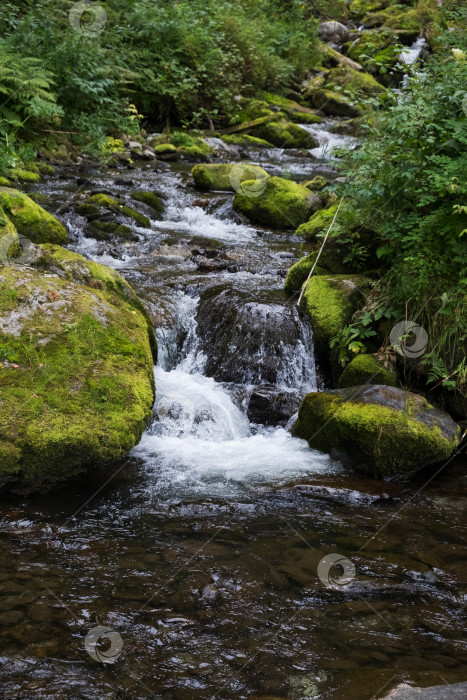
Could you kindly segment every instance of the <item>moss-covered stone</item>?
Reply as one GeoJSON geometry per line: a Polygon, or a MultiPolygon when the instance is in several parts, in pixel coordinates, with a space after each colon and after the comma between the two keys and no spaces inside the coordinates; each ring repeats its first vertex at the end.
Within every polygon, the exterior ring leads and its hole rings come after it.
{"type": "Polygon", "coordinates": [[[367,60],[375,57],[380,52],[393,44],[397,43],[397,36],[390,30],[376,30],[362,32],[358,38],[351,44],[348,50],[348,54],[351,59],[361,63],[365,66],[367,60]]]}
{"type": "Polygon", "coordinates": [[[318,359],[326,368],[330,368],[336,377],[340,372],[337,360],[337,348],[330,349],[330,342],[350,321],[353,314],[363,301],[371,286],[371,280],[363,276],[357,275],[314,275],[309,282],[303,297],[302,304],[312,324],[315,348],[318,359]]]}
{"type": "Polygon", "coordinates": [[[11,185],[10,181],[7,178],[3,177],[0,176],[0,187],[10,187],[11,185]]]}
{"type": "Polygon", "coordinates": [[[20,480],[22,488],[39,488],[65,480],[89,468],[94,468],[124,455],[137,443],[150,417],[154,391],[153,366],[154,334],[146,312],[132,289],[118,273],[57,246],[45,245],[34,266],[3,267],[0,271],[0,409],[0,481],[20,480]]]}
{"type": "Polygon", "coordinates": [[[154,151],[156,155],[161,156],[167,155],[170,154],[175,154],[177,150],[176,146],[172,144],[168,143],[161,143],[163,144],[158,144],[154,146],[154,151]]]}
{"type": "Polygon", "coordinates": [[[292,122],[283,119],[276,122],[268,122],[254,128],[254,134],[280,148],[312,148],[318,145],[317,141],[309,132],[292,122]]]}
{"type": "Polygon", "coordinates": [[[313,102],[316,107],[329,115],[334,115],[347,117],[351,118],[359,115],[360,109],[355,105],[344,95],[338,92],[326,89],[321,89],[313,94],[313,102]]]}
{"type": "Polygon", "coordinates": [[[332,69],[327,73],[325,87],[332,90],[339,87],[353,94],[358,98],[363,95],[368,96],[378,95],[387,91],[381,84],[377,82],[373,76],[368,73],[357,71],[347,66],[340,66],[332,69]]]}
{"type": "Polygon", "coordinates": [[[363,354],[355,356],[345,368],[339,380],[338,387],[343,388],[356,386],[367,383],[393,386],[397,386],[398,382],[396,373],[384,365],[375,355],[367,354],[363,354]]]}
{"type": "Polygon", "coordinates": [[[349,9],[351,14],[360,17],[360,18],[369,13],[377,11],[385,8],[389,3],[389,0],[353,0],[350,4],[349,9]]]}
{"type": "Polygon", "coordinates": [[[261,167],[245,163],[239,164],[200,164],[195,166],[191,171],[195,184],[198,189],[205,191],[213,190],[226,191],[235,191],[234,185],[239,178],[239,184],[247,180],[255,179],[260,180],[266,179],[270,176],[261,167]],[[232,175],[233,168],[236,169],[232,175]]]}
{"type": "Polygon", "coordinates": [[[7,171],[7,175],[10,180],[14,182],[31,183],[35,183],[40,182],[41,178],[39,173],[19,168],[15,168],[7,171]]]}
{"type": "Polygon", "coordinates": [[[265,148],[272,148],[274,145],[263,139],[249,135],[244,134],[238,135],[226,135],[222,137],[222,140],[229,145],[236,146],[254,147],[265,148]]]}
{"type": "Polygon", "coordinates": [[[159,215],[164,212],[164,205],[160,198],[156,194],[152,192],[146,191],[141,191],[137,190],[132,192],[131,195],[132,199],[141,202],[145,204],[155,211],[159,215]]]}
{"type": "Polygon", "coordinates": [[[269,93],[264,93],[264,99],[270,104],[280,108],[281,111],[287,116],[290,121],[297,123],[317,124],[322,122],[322,118],[309,108],[305,107],[294,101],[287,98],[269,93]]]}
{"type": "Polygon", "coordinates": [[[265,100],[256,99],[242,98],[240,103],[241,109],[240,113],[238,114],[237,121],[241,123],[245,123],[256,119],[275,115],[274,112],[265,100]]]}
{"type": "Polygon", "coordinates": [[[114,222],[92,221],[85,229],[85,236],[94,238],[99,241],[104,240],[110,240],[114,237],[120,238],[124,240],[136,241],[140,239],[137,236],[130,227],[114,222]]]}
{"type": "MultiPolygon", "coordinates": [[[[251,221],[275,228],[284,229],[293,228],[308,218],[315,207],[317,198],[307,188],[292,181],[277,177],[271,177],[265,181],[260,194],[255,193],[255,197],[238,191],[233,202],[234,209],[246,215],[251,221]]],[[[248,180],[244,185],[244,189],[248,192],[249,184],[248,180]]],[[[254,181],[250,186],[254,187],[254,181]]]]}
{"type": "Polygon", "coordinates": [[[55,174],[56,172],[55,168],[48,164],[40,162],[39,161],[36,165],[39,173],[44,175],[51,176],[55,174]]]}
{"type": "Polygon", "coordinates": [[[302,403],[293,431],[296,436],[306,439],[312,447],[344,459],[364,471],[377,477],[407,476],[428,465],[448,459],[458,443],[460,429],[447,414],[432,406],[420,396],[393,387],[378,385],[363,385],[357,394],[354,388],[308,394],[302,403]]]}
{"type": "MultiPolygon", "coordinates": [[[[328,208],[319,210],[311,217],[309,221],[301,225],[297,230],[297,235],[302,237],[308,241],[314,241],[316,237],[327,232],[336,214],[339,204],[335,204],[328,208]]],[[[346,232],[353,226],[357,224],[356,215],[344,205],[340,209],[333,226],[332,231],[334,236],[342,234],[346,232]]]]}
{"type": "Polygon", "coordinates": [[[402,29],[417,32],[421,30],[422,26],[417,11],[413,9],[409,9],[403,5],[394,5],[381,11],[369,13],[363,17],[362,22],[363,25],[370,28],[383,26],[392,29],[402,29]]]}
{"type": "MultiPolygon", "coordinates": [[[[97,193],[86,200],[85,205],[107,209],[114,213],[118,214],[119,213],[134,220],[138,225],[144,228],[151,228],[150,220],[147,217],[133,209],[102,193],[97,193]]],[[[79,209],[79,213],[85,215],[82,206],[79,209]]],[[[90,212],[93,210],[87,210],[90,212]]]]}
{"type": "Polygon", "coordinates": [[[314,192],[322,190],[327,185],[327,181],[325,177],[317,175],[312,180],[306,181],[302,184],[309,189],[314,192]]]}
{"type": "Polygon", "coordinates": [[[31,198],[15,189],[0,187],[0,205],[14,225],[19,233],[35,243],[43,243],[47,242],[58,243],[66,243],[68,238],[66,229],[58,220],[33,201],[31,198]]]}
{"type": "MultiPolygon", "coordinates": [[[[313,252],[302,258],[289,269],[284,287],[285,291],[288,293],[294,293],[300,290],[315,262],[318,255],[318,251],[313,251],[313,252]]],[[[315,274],[318,275],[329,273],[329,271],[323,265],[321,256],[315,268],[315,274]]]]}
{"type": "Polygon", "coordinates": [[[197,145],[192,146],[184,146],[177,148],[177,154],[184,156],[189,159],[196,160],[205,161],[209,160],[210,157],[214,152],[212,148],[208,153],[197,145]]]}

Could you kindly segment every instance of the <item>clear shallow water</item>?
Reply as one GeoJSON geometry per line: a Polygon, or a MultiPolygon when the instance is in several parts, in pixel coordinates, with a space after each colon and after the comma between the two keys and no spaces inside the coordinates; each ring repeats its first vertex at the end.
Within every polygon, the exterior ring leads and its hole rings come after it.
{"type": "MultiPolygon", "coordinates": [[[[282,427],[251,424],[245,414],[252,388],[246,370],[244,383],[218,382],[205,374],[210,348],[201,348],[197,320],[201,296],[214,285],[239,294],[238,302],[281,305],[289,303],[281,291],[285,272],[301,252],[292,235],[247,227],[232,213],[228,195],[201,195],[191,190],[184,172],[133,171],[128,173],[137,188],[164,190],[169,198],[164,222],[153,221],[151,231],[140,229],[139,243],[100,243],[82,236],[83,220],[71,212],[64,214],[73,232],[73,250],[120,269],[146,301],[159,335],[160,356],[156,374],[158,394],[152,423],[129,459],[103,472],[95,472],[56,493],[27,499],[14,495],[3,503],[0,518],[0,623],[3,633],[0,653],[2,697],[23,700],[33,698],[162,698],[166,700],[269,698],[353,700],[378,697],[402,680],[430,686],[467,679],[467,652],[463,623],[466,567],[463,526],[466,462],[459,460],[425,487],[431,474],[421,474],[411,484],[394,484],[359,478],[294,438],[282,427]],[[106,625],[121,635],[121,652],[112,664],[101,664],[85,651],[85,636],[96,625],[106,625]],[[341,589],[330,589],[317,574],[322,557],[336,551],[355,565],[355,580],[341,589]],[[200,235],[210,245],[220,243],[214,258],[197,255],[200,235]]],[[[285,342],[278,356],[277,389],[297,389],[301,394],[318,384],[310,337],[304,324],[295,349],[285,342]]],[[[57,202],[68,200],[77,173],[66,173],[47,188],[57,202]]],[[[94,184],[125,194],[129,187],[114,184],[110,175],[91,173],[94,184]]],[[[299,178],[316,174],[316,161],[301,158],[299,178]]],[[[266,350],[259,341],[250,357],[254,361],[266,350]]]]}

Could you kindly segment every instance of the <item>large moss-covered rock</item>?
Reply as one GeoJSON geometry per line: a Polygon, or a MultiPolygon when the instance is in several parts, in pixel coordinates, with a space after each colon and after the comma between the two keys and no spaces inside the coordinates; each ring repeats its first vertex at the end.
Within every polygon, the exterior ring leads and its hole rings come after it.
{"type": "Polygon", "coordinates": [[[263,148],[272,148],[274,145],[265,140],[260,138],[245,134],[239,134],[237,135],[233,134],[223,136],[222,139],[226,144],[234,146],[254,147],[263,148]]]}
{"type": "Polygon", "coordinates": [[[131,193],[132,198],[137,201],[142,202],[151,208],[155,212],[159,215],[163,213],[164,209],[164,205],[161,199],[153,192],[136,190],[131,193]]]}
{"type": "Polygon", "coordinates": [[[363,301],[372,284],[368,278],[360,275],[314,275],[309,282],[304,293],[302,304],[311,321],[316,353],[321,365],[326,369],[330,368],[334,376],[339,375],[338,354],[336,348],[330,349],[330,342],[350,321],[353,314],[363,301]]]}
{"type": "Polygon", "coordinates": [[[21,488],[36,489],[65,480],[89,468],[94,468],[124,455],[137,443],[150,417],[154,391],[153,358],[156,348],[153,331],[146,312],[132,289],[118,273],[55,245],[31,246],[29,266],[14,265],[0,268],[0,482],[19,481],[21,488]]]}
{"type": "MultiPolygon", "coordinates": [[[[309,220],[298,228],[296,234],[308,241],[315,241],[316,237],[325,234],[331,225],[338,209],[338,203],[330,207],[317,211],[309,220]]],[[[340,234],[347,233],[353,227],[357,225],[357,219],[355,214],[344,205],[340,209],[333,226],[332,231],[335,236],[340,234]]]]}
{"type": "Polygon", "coordinates": [[[19,233],[35,243],[66,243],[68,238],[66,229],[57,219],[46,211],[29,197],[15,189],[0,187],[0,206],[16,228],[19,233]]]}
{"type": "Polygon", "coordinates": [[[382,361],[378,360],[376,356],[369,354],[363,354],[355,356],[345,368],[339,380],[338,388],[346,388],[368,383],[392,386],[397,386],[398,382],[396,373],[384,365],[382,361]]]}
{"type": "Polygon", "coordinates": [[[322,118],[311,109],[300,104],[295,101],[282,96],[276,95],[269,93],[264,93],[264,98],[270,104],[279,108],[291,121],[299,123],[322,123],[322,118]]]}
{"type": "Polygon", "coordinates": [[[313,148],[319,145],[316,139],[306,130],[292,122],[283,119],[276,122],[268,122],[255,127],[254,134],[280,148],[313,148]]]}
{"type": "Polygon", "coordinates": [[[28,170],[20,168],[15,168],[7,171],[7,175],[10,180],[14,182],[31,183],[35,183],[40,182],[41,178],[38,170],[28,170]]]}
{"type": "Polygon", "coordinates": [[[343,89],[357,96],[368,95],[372,96],[384,93],[386,90],[381,84],[377,82],[373,76],[368,73],[357,71],[347,66],[340,66],[330,70],[327,74],[325,86],[332,90],[338,87],[343,89]]]}
{"type": "Polygon", "coordinates": [[[302,402],[294,429],[294,435],[307,440],[311,447],[330,453],[377,477],[407,476],[428,465],[448,459],[458,443],[460,429],[448,414],[432,406],[421,396],[392,387],[380,385],[364,385],[358,389],[352,388],[308,394],[302,402]]]}
{"type": "MultiPolygon", "coordinates": [[[[301,288],[316,261],[318,254],[318,250],[316,250],[302,258],[289,269],[284,287],[285,291],[289,293],[298,292],[301,288]]],[[[335,250],[330,250],[328,245],[322,252],[314,271],[315,275],[330,274],[342,274],[350,272],[347,267],[342,261],[342,255],[334,255],[335,250]]]]}
{"type": "Polygon", "coordinates": [[[264,186],[260,193],[254,193],[258,196],[249,196],[248,189],[254,186],[253,181],[246,181],[243,186],[246,193],[237,192],[233,202],[234,209],[244,214],[253,222],[279,229],[287,229],[294,228],[309,217],[314,208],[320,205],[318,197],[305,187],[292,181],[277,177],[272,177],[264,181],[264,186]]]}
{"type": "Polygon", "coordinates": [[[361,18],[365,15],[372,12],[383,9],[389,4],[389,0],[353,0],[350,4],[349,9],[351,14],[361,18]]]}
{"type": "Polygon", "coordinates": [[[245,163],[239,163],[237,164],[199,164],[192,169],[192,175],[197,188],[204,191],[214,190],[225,191],[235,191],[234,185],[240,184],[247,180],[263,180],[269,177],[268,173],[261,167],[245,163]],[[235,167],[234,174],[231,173],[235,167]]]}

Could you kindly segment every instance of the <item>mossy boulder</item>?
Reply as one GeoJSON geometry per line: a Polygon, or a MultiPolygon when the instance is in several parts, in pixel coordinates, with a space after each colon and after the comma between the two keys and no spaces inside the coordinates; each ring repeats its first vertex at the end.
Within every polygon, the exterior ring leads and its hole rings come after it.
{"type": "Polygon", "coordinates": [[[276,122],[268,122],[260,125],[254,128],[254,134],[280,148],[313,148],[319,145],[316,139],[306,130],[292,122],[283,119],[276,122]]]}
{"type": "Polygon", "coordinates": [[[394,5],[381,11],[369,13],[362,18],[362,24],[366,27],[370,28],[383,26],[393,30],[402,29],[417,32],[423,28],[417,11],[413,9],[409,9],[403,5],[394,5]]]}
{"type": "Polygon", "coordinates": [[[55,245],[34,246],[36,257],[27,267],[18,265],[0,268],[0,482],[19,481],[19,488],[33,490],[56,484],[88,469],[93,469],[125,455],[139,440],[150,417],[154,394],[153,359],[156,349],[154,333],[146,311],[132,289],[118,273],[55,245]]]}
{"type": "Polygon", "coordinates": [[[192,175],[197,188],[204,191],[216,190],[221,191],[235,191],[234,185],[239,184],[245,181],[255,179],[259,181],[270,177],[264,169],[258,166],[245,163],[238,164],[199,164],[192,169],[192,175]]]}
{"type": "Polygon", "coordinates": [[[295,101],[282,96],[276,95],[269,93],[264,93],[265,100],[270,104],[277,107],[287,116],[289,120],[298,123],[318,124],[322,122],[322,118],[311,109],[300,104],[295,101]]]}
{"type": "Polygon", "coordinates": [[[15,189],[0,187],[0,206],[14,225],[19,233],[35,243],[66,243],[68,239],[67,232],[65,228],[56,218],[46,211],[29,197],[15,189]]]}
{"type": "Polygon", "coordinates": [[[164,212],[164,205],[162,201],[155,193],[148,191],[140,191],[139,190],[131,192],[131,197],[135,200],[143,203],[150,207],[153,211],[160,215],[164,212]]]}
{"type": "MultiPolygon", "coordinates": [[[[301,259],[290,268],[287,275],[284,288],[287,293],[294,293],[299,291],[307,278],[309,273],[316,261],[318,255],[318,251],[314,251],[301,259]]],[[[323,266],[322,256],[321,256],[315,268],[315,274],[319,275],[329,273],[329,270],[323,266]]]]}
{"type": "Polygon", "coordinates": [[[154,151],[157,156],[161,156],[172,155],[176,154],[177,149],[176,146],[170,143],[161,143],[163,144],[158,144],[154,146],[154,151]]]}
{"type": "Polygon", "coordinates": [[[351,14],[360,18],[369,13],[377,11],[385,8],[389,4],[389,0],[353,0],[350,4],[349,9],[351,14]]]}
{"type": "Polygon", "coordinates": [[[362,32],[358,38],[348,47],[348,57],[364,65],[382,51],[397,42],[397,36],[391,31],[383,29],[362,32]]]}
{"type": "MultiPolygon", "coordinates": [[[[104,209],[116,214],[120,214],[134,220],[141,228],[150,228],[151,226],[150,220],[146,216],[126,205],[119,202],[115,199],[103,193],[97,193],[88,198],[85,203],[88,212],[92,217],[96,210],[98,210],[101,216],[101,210],[104,209]],[[97,209],[89,209],[89,207],[94,207],[97,209]]],[[[82,204],[78,211],[81,214],[86,215],[82,204]]]]}
{"type": "Polygon", "coordinates": [[[458,445],[460,429],[447,413],[433,407],[421,396],[393,387],[381,385],[364,385],[358,389],[352,388],[308,394],[302,402],[293,431],[294,435],[307,440],[311,447],[331,454],[375,477],[403,477],[408,476],[428,465],[447,460],[458,445]]]}
{"type": "Polygon", "coordinates": [[[333,376],[337,377],[341,371],[338,361],[338,352],[336,347],[331,349],[330,345],[331,341],[350,321],[354,313],[364,301],[372,285],[372,280],[360,275],[323,275],[313,275],[306,288],[302,303],[305,311],[310,319],[312,327],[316,354],[319,361],[325,370],[331,370],[333,376]]]}
{"type": "Polygon", "coordinates": [[[49,176],[53,176],[56,172],[55,168],[48,164],[40,162],[39,161],[36,165],[39,173],[43,175],[49,176]]]}
{"type": "Polygon", "coordinates": [[[374,355],[368,354],[360,354],[353,358],[345,368],[339,380],[338,387],[343,388],[357,386],[363,384],[377,384],[391,386],[397,386],[398,382],[396,373],[392,370],[384,365],[385,364],[374,355]]]}
{"type": "Polygon", "coordinates": [[[358,116],[360,112],[359,108],[351,102],[349,98],[338,92],[327,89],[320,89],[313,94],[313,102],[316,107],[324,112],[328,115],[334,115],[352,118],[358,116]]]}
{"type": "Polygon", "coordinates": [[[283,229],[295,228],[299,224],[307,219],[315,208],[320,205],[318,198],[305,187],[292,181],[277,177],[271,177],[263,181],[263,187],[252,196],[248,195],[248,189],[254,190],[255,181],[247,181],[243,183],[243,192],[236,192],[233,205],[235,210],[244,214],[253,222],[274,228],[283,229]]]}
{"type": "Polygon", "coordinates": [[[138,241],[139,239],[138,235],[134,233],[132,229],[125,225],[114,222],[95,221],[91,221],[84,231],[86,237],[94,238],[99,241],[106,240],[110,240],[115,237],[123,240],[138,241]]]}
{"type": "Polygon", "coordinates": [[[272,110],[270,105],[265,100],[257,99],[242,98],[240,105],[241,110],[238,115],[236,121],[243,123],[249,122],[256,119],[274,115],[274,110],[272,110]]]}
{"type": "Polygon", "coordinates": [[[384,93],[387,90],[369,73],[357,71],[347,66],[341,66],[332,69],[327,73],[325,87],[332,90],[338,87],[355,95],[357,98],[361,96],[372,96],[384,93]]]}
{"type": "Polygon", "coordinates": [[[309,189],[314,192],[322,190],[327,185],[327,181],[325,177],[317,175],[311,180],[303,182],[302,184],[309,189]]]}
{"type": "MultiPolygon", "coordinates": [[[[308,241],[314,241],[316,237],[326,233],[331,225],[338,209],[338,204],[334,204],[333,206],[320,210],[313,214],[309,221],[301,225],[297,230],[296,234],[308,241]]],[[[344,205],[340,209],[333,226],[332,231],[335,236],[349,231],[353,226],[357,225],[356,215],[344,205]]]]}
{"type": "Polygon", "coordinates": [[[222,140],[229,145],[236,146],[252,147],[265,148],[272,148],[273,144],[263,139],[249,135],[243,134],[237,135],[226,135],[222,137],[222,140]]]}
{"type": "Polygon", "coordinates": [[[7,178],[0,176],[0,187],[10,187],[11,185],[10,181],[7,178]]]}
{"type": "Polygon", "coordinates": [[[38,171],[33,171],[19,168],[15,168],[7,171],[8,178],[14,182],[31,183],[35,183],[40,182],[41,178],[38,171]]]}

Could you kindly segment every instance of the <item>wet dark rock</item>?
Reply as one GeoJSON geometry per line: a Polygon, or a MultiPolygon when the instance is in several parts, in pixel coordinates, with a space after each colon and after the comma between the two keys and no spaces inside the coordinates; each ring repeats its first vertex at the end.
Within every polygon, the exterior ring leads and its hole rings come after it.
{"type": "Polygon", "coordinates": [[[259,295],[220,286],[209,288],[201,297],[197,317],[199,336],[202,340],[201,349],[207,355],[206,374],[213,377],[218,381],[242,382],[256,384],[276,384],[281,372],[301,338],[302,332],[298,311],[292,304],[285,306],[282,293],[267,292],[263,291],[259,295]]]}
{"type": "Polygon", "coordinates": [[[276,425],[285,425],[293,414],[299,409],[300,398],[295,390],[278,390],[276,386],[264,385],[255,388],[250,398],[247,414],[250,421],[258,424],[275,426],[276,425]]]}

